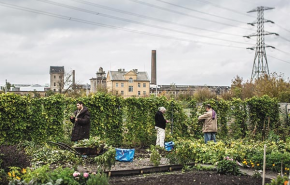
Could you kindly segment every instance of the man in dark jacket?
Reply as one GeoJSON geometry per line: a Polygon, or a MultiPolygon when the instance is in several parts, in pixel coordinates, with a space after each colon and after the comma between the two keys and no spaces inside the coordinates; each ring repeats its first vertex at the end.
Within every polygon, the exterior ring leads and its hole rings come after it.
{"type": "Polygon", "coordinates": [[[163,115],[166,111],[167,110],[163,107],[159,107],[159,108],[156,114],[155,115],[155,128],[157,131],[157,135],[156,146],[159,146],[164,148],[165,133],[166,123],[170,122],[169,121],[164,119],[164,116],[163,115]]]}
{"type": "Polygon", "coordinates": [[[71,122],[75,124],[74,125],[72,132],[71,141],[76,141],[84,139],[89,139],[90,133],[90,114],[87,107],[84,106],[83,102],[79,101],[77,104],[77,109],[74,113],[75,116],[71,116],[70,119],[71,122]]]}

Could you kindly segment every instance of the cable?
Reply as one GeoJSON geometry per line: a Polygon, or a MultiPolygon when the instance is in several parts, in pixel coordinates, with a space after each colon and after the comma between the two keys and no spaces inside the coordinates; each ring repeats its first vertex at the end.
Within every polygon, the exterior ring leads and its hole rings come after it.
{"type": "Polygon", "coordinates": [[[204,12],[190,8],[186,7],[171,3],[161,0],[155,0],[166,4],[167,4],[177,7],[181,8],[195,12],[196,12],[207,15],[217,17],[223,19],[232,21],[246,24],[248,23],[244,22],[241,21],[228,18],[216,15],[204,12]]]}
{"type": "Polygon", "coordinates": [[[200,30],[216,33],[223,34],[227,35],[236,36],[242,37],[243,35],[229,33],[217,31],[205,29],[187,25],[165,20],[151,17],[134,13],[113,8],[109,7],[94,3],[82,0],[69,0],[71,1],[78,2],[83,4],[90,5],[96,7],[101,8],[112,11],[129,15],[142,18],[156,21],[161,22],[163,22],[169,24],[176,25],[188,28],[200,30]]]}
{"type": "Polygon", "coordinates": [[[275,59],[279,60],[283,62],[288,63],[290,64],[290,62],[277,58],[273,56],[267,54],[267,56],[268,56],[275,59]]]}
{"type": "Polygon", "coordinates": [[[279,49],[275,48],[275,50],[279,51],[285,54],[290,55],[290,53],[284,51],[279,49]]]}
{"type": "Polygon", "coordinates": [[[274,24],[286,31],[290,33],[290,30],[287,29],[277,24],[274,24]]]}
{"type": "MultiPolygon", "coordinates": [[[[194,1],[198,1],[211,4],[216,7],[230,11],[236,13],[250,17],[255,18],[256,18],[256,17],[246,14],[236,11],[238,10],[231,9],[224,7],[221,6],[216,4],[209,1],[203,0],[196,0],[194,1]]],[[[275,24],[275,25],[284,30],[290,33],[290,30],[285,28],[281,26],[276,23],[275,24]]],[[[287,40],[286,38],[285,40],[287,40]]]]}
{"type": "Polygon", "coordinates": [[[243,13],[236,10],[224,7],[216,4],[209,1],[203,0],[194,0],[196,1],[200,1],[200,2],[212,4],[212,6],[213,6],[223,9],[236,13],[242,15],[253,18],[257,18],[248,14],[243,13]]]}
{"type": "Polygon", "coordinates": [[[290,42],[290,40],[286,39],[286,38],[281,36],[280,34],[279,37],[280,38],[289,42],[290,42]]]}
{"type": "Polygon", "coordinates": [[[174,32],[180,33],[184,34],[197,36],[212,39],[222,41],[235,43],[244,44],[248,45],[248,43],[223,39],[206,36],[202,35],[196,34],[191,33],[177,30],[163,27],[139,22],[126,19],[113,16],[96,12],[85,9],[80,8],[67,5],[55,2],[48,0],[36,0],[38,1],[50,4],[67,8],[83,12],[93,14],[98,16],[102,16],[108,18],[124,21],[133,23],[138,24],[144,25],[150,27],[164,30],[174,32]]]}
{"type": "Polygon", "coordinates": [[[6,3],[0,2],[0,6],[2,6],[15,9],[29,12],[34,13],[40,14],[57,18],[71,21],[78,22],[86,24],[95,25],[102,27],[126,31],[128,32],[141,34],[151,36],[163,38],[178,40],[183,41],[191,42],[196,43],[207,44],[213,46],[221,46],[233,48],[237,48],[244,49],[244,47],[235,46],[218,44],[200,41],[196,41],[194,40],[181,38],[177,37],[167,36],[164,35],[151,33],[133,29],[105,24],[101,23],[94,22],[76,18],[65,16],[48,12],[37,10],[19,6],[6,3]]]}
{"type": "Polygon", "coordinates": [[[251,30],[243,27],[233,25],[220,22],[211,20],[209,19],[207,19],[195,16],[187,14],[173,10],[172,10],[158,6],[148,3],[142,2],[138,0],[128,0],[130,1],[144,5],[159,9],[173,13],[189,17],[198,19],[206,21],[215,23],[228,26],[233,27],[235,27],[246,30],[251,30]]]}

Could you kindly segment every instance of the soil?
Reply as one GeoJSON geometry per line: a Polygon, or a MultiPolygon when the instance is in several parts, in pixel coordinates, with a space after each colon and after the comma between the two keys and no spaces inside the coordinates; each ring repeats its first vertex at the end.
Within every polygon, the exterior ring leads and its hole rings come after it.
{"type": "MultiPolygon", "coordinates": [[[[163,184],[170,185],[200,185],[198,184],[205,185],[262,185],[262,178],[256,178],[246,175],[240,176],[220,175],[215,172],[211,171],[191,171],[183,173],[179,171],[180,172],[164,173],[154,174],[134,176],[112,177],[110,179],[110,185],[165,185],[163,184]]],[[[271,179],[266,179],[265,182],[270,183],[271,179]]]]}

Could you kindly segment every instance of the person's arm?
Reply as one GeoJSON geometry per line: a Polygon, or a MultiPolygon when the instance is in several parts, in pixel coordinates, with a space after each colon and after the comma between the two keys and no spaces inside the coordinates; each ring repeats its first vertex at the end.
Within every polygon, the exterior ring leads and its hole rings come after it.
{"type": "Polygon", "coordinates": [[[75,111],[74,114],[70,117],[70,121],[73,123],[75,123],[75,116],[73,116],[77,114],[76,113],[75,111]]]}
{"type": "Polygon", "coordinates": [[[198,117],[199,122],[200,121],[208,118],[211,116],[210,113],[206,112],[206,113],[198,117]]]}

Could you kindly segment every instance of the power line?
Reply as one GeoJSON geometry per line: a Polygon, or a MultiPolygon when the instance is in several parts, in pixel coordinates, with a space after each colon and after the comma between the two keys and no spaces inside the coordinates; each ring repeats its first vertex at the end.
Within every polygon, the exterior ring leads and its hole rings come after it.
{"type": "MultiPolygon", "coordinates": [[[[211,4],[213,6],[223,9],[236,13],[250,17],[255,18],[254,16],[251,16],[247,14],[245,14],[236,10],[224,7],[216,4],[209,1],[203,0],[196,0],[194,1],[198,1],[211,4]]],[[[282,26],[276,23],[275,24],[275,25],[284,30],[290,33],[290,30],[285,28],[282,26]]],[[[283,39],[288,41],[290,40],[287,39],[283,39]]]]}
{"type": "Polygon", "coordinates": [[[88,13],[95,15],[113,19],[118,20],[124,21],[136,24],[139,24],[150,27],[164,30],[174,32],[190,35],[212,39],[222,41],[248,45],[248,43],[241,42],[237,41],[223,39],[217,38],[212,37],[208,36],[201,35],[188,32],[181,31],[174,29],[167,28],[159,26],[153,25],[135,21],[130,20],[113,16],[97,12],[72,6],[71,6],[64,4],[55,2],[48,0],[36,0],[42,2],[58,6],[75,10],[83,12],[88,13]]]}
{"type": "Polygon", "coordinates": [[[268,56],[275,59],[283,62],[288,63],[290,64],[290,62],[288,61],[283,60],[270,55],[266,55],[268,56]]]}
{"type": "Polygon", "coordinates": [[[246,25],[246,22],[241,21],[228,18],[220,16],[217,15],[204,12],[190,8],[182,6],[176,4],[161,0],[155,0],[166,4],[167,4],[177,7],[188,10],[195,12],[196,12],[207,15],[217,17],[223,19],[232,21],[236,22],[245,23],[246,25]]]}
{"type": "Polygon", "coordinates": [[[204,3],[208,3],[212,5],[213,6],[223,9],[236,13],[242,15],[253,18],[254,18],[256,17],[243,13],[236,10],[221,6],[216,4],[209,1],[203,0],[196,0],[194,1],[199,1],[204,3]]]}
{"type": "Polygon", "coordinates": [[[280,38],[289,42],[290,42],[290,40],[285,38],[284,36],[283,38],[280,34],[279,36],[280,38]]]}
{"type": "Polygon", "coordinates": [[[243,27],[242,27],[229,24],[216,21],[215,21],[208,19],[207,19],[200,17],[195,16],[181,12],[173,10],[172,10],[158,6],[148,3],[142,2],[138,0],[130,0],[130,1],[144,5],[159,9],[173,13],[189,17],[199,19],[201,20],[215,23],[228,26],[233,27],[235,27],[246,30],[251,30],[243,27]]]}
{"type": "Polygon", "coordinates": [[[81,0],[69,0],[72,1],[77,2],[88,5],[104,9],[112,11],[129,15],[133,16],[150,20],[161,22],[169,24],[176,25],[183,27],[200,30],[206,31],[214,33],[224,34],[225,35],[238,36],[240,37],[244,35],[242,35],[236,34],[224,32],[217,31],[205,29],[206,28],[201,28],[187,25],[174,22],[161,19],[151,17],[134,13],[118,9],[113,8],[106,6],[95,3],[90,2],[81,0]]]}
{"type": "Polygon", "coordinates": [[[44,15],[56,18],[72,21],[81,23],[99,26],[113,29],[126,31],[128,32],[141,34],[151,36],[163,38],[178,40],[183,41],[191,42],[196,43],[207,44],[213,46],[220,46],[234,48],[238,48],[242,49],[243,47],[228,45],[218,44],[200,41],[190,40],[192,39],[187,39],[176,37],[169,36],[158,34],[132,29],[127,28],[123,27],[116,26],[100,23],[95,22],[66,16],[61,15],[43,11],[37,10],[19,6],[6,3],[0,2],[0,6],[2,6],[15,9],[44,15]]]}
{"type": "Polygon", "coordinates": [[[281,26],[276,24],[277,26],[290,33],[290,30],[287,29],[281,26]]]}
{"type": "Polygon", "coordinates": [[[275,48],[276,50],[288,55],[290,55],[290,53],[284,51],[279,49],[275,48]]]}

